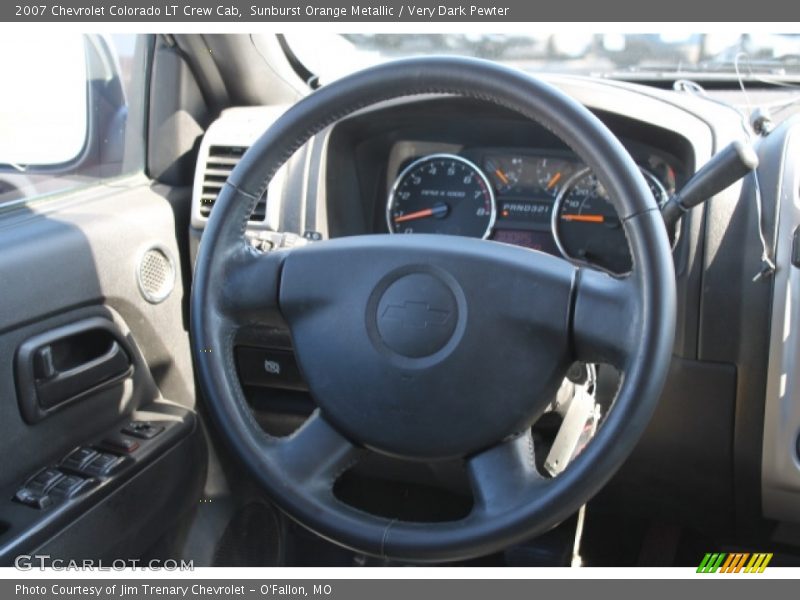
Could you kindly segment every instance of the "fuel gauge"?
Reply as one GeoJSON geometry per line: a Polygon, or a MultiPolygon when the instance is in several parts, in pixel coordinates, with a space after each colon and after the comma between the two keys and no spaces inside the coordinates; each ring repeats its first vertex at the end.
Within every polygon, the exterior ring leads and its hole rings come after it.
{"type": "Polygon", "coordinates": [[[508,194],[514,192],[518,186],[523,175],[524,160],[520,157],[514,156],[494,156],[486,159],[484,165],[485,171],[489,176],[496,191],[500,195],[508,194]]]}

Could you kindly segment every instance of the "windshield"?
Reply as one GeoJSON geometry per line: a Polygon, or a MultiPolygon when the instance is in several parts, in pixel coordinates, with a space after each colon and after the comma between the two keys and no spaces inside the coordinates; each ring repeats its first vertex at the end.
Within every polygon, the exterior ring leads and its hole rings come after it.
{"type": "Polygon", "coordinates": [[[298,58],[324,82],[371,64],[399,57],[447,53],[492,59],[529,71],[570,73],[625,78],[676,78],[680,77],[734,79],[738,70],[743,79],[763,79],[770,82],[800,78],[800,34],[755,33],[627,34],[585,34],[578,32],[522,35],[512,34],[332,34],[325,36],[287,35],[287,40],[298,58]]]}

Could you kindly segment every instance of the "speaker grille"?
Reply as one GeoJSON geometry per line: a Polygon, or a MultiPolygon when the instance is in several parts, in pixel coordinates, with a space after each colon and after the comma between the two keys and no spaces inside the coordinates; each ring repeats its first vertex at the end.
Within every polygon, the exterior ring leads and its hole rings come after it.
{"type": "Polygon", "coordinates": [[[142,256],[137,269],[137,279],[140,291],[144,298],[151,303],[158,303],[166,299],[174,288],[175,276],[175,270],[172,261],[161,248],[149,248],[142,256]]]}

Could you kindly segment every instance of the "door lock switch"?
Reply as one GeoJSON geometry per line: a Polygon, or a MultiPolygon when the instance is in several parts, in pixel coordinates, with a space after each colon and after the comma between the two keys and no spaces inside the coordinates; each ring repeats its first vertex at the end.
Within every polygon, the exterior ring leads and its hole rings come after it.
{"type": "Polygon", "coordinates": [[[130,421],[121,431],[122,433],[146,440],[153,438],[164,430],[164,426],[155,425],[147,421],[130,421]]]}

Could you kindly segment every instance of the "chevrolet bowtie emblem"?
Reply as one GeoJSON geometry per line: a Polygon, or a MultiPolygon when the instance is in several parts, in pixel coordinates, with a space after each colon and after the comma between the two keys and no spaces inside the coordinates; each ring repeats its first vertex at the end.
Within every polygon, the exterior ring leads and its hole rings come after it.
{"type": "Polygon", "coordinates": [[[433,308],[426,302],[414,301],[407,301],[400,305],[391,305],[387,306],[381,318],[400,321],[400,325],[405,328],[424,329],[433,326],[442,326],[446,324],[450,316],[450,311],[433,308]]]}

